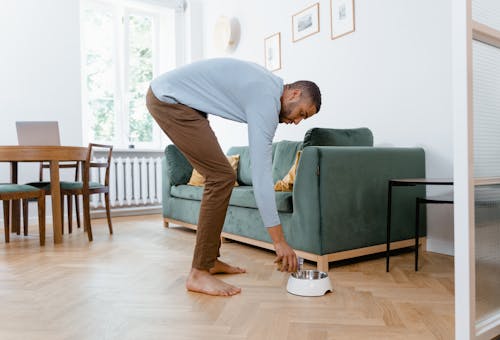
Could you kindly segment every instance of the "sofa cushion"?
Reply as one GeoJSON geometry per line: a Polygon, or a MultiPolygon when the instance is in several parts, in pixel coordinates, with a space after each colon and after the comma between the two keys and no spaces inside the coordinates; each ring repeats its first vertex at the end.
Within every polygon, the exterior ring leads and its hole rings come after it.
{"type": "MultiPolygon", "coordinates": [[[[251,208],[257,208],[252,186],[240,186],[233,189],[229,204],[235,206],[251,208]]],[[[171,186],[171,195],[175,197],[201,201],[204,187],[197,187],[185,185],[171,186]]],[[[276,200],[277,208],[279,212],[293,212],[292,192],[276,192],[275,196],[276,200]]]]}
{"type": "Polygon", "coordinates": [[[273,184],[282,179],[286,176],[290,169],[293,165],[298,151],[302,149],[302,142],[292,141],[288,141],[284,140],[276,143],[275,151],[274,156],[272,168],[273,184]]]}
{"type": "Polygon", "coordinates": [[[165,156],[167,168],[168,176],[170,180],[170,184],[173,185],[186,184],[189,180],[192,173],[192,167],[190,163],[175,145],[171,144],[166,147],[165,152],[165,156]]]}
{"type": "MultiPolygon", "coordinates": [[[[197,170],[193,168],[192,174],[190,179],[188,183],[187,182],[188,185],[197,186],[204,186],[206,180],[204,176],[200,174],[197,170]]],[[[237,173],[238,166],[239,162],[239,155],[233,155],[231,156],[226,156],[228,161],[232,168],[235,173],[237,173]]],[[[238,181],[235,181],[234,186],[239,186],[238,181]]]]}
{"type": "Polygon", "coordinates": [[[373,135],[370,129],[366,128],[346,129],[337,129],[313,128],[306,132],[304,139],[303,147],[312,146],[373,146],[373,135]]]}
{"type": "Polygon", "coordinates": [[[235,147],[231,147],[227,153],[227,155],[235,155],[239,154],[240,156],[237,172],[237,180],[240,185],[252,185],[250,166],[250,161],[249,146],[237,146],[235,147]]]}
{"type": "MultiPolygon", "coordinates": [[[[247,146],[236,146],[230,148],[227,153],[227,155],[235,155],[239,153],[240,157],[237,174],[237,180],[240,185],[248,186],[252,186],[251,169],[249,147],[247,146]]],[[[273,160],[275,152],[277,143],[273,143],[273,160]]]]}

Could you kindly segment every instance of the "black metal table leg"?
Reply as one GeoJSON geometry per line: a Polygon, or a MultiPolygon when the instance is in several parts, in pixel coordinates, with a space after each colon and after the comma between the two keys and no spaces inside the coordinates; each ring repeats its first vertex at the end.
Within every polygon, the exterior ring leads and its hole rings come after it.
{"type": "MultiPolygon", "coordinates": [[[[406,186],[404,187],[420,185],[453,185],[453,179],[437,179],[415,178],[408,178],[406,179],[390,179],[388,183],[388,197],[387,210],[386,253],[386,272],[389,272],[390,247],[391,237],[391,230],[392,218],[391,214],[392,206],[392,190],[394,186],[406,186]]],[[[420,198],[417,196],[416,207],[415,241],[415,271],[418,271],[418,244],[419,240],[420,208],[420,204],[424,203],[453,204],[453,197],[420,198]]]]}
{"type": "Polygon", "coordinates": [[[420,208],[420,204],[426,204],[430,203],[435,204],[453,204],[453,197],[441,196],[436,196],[438,197],[424,198],[416,197],[416,213],[415,236],[415,271],[418,271],[418,244],[419,240],[420,208]]]}
{"type": "Polygon", "coordinates": [[[387,236],[386,243],[386,272],[389,272],[389,268],[390,248],[390,238],[391,220],[392,190],[392,181],[389,181],[388,188],[388,195],[387,216],[387,223],[386,238],[387,236]]]}
{"type": "Polygon", "coordinates": [[[417,197],[416,200],[416,210],[415,237],[415,271],[418,271],[418,250],[419,232],[419,223],[420,209],[420,205],[422,201],[421,199],[417,197]]]}

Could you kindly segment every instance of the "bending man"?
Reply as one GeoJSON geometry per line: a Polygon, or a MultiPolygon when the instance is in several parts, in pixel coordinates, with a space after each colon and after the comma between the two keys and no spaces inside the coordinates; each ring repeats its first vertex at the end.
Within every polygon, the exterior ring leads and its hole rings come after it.
{"type": "Polygon", "coordinates": [[[319,88],[313,82],[301,81],[285,85],[282,79],[257,64],[238,60],[221,58],[201,61],[175,69],[153,80],[146,98],[148,109],[161,128],[195,168],[206,180],[199,214],[196,243],[191,270],[186,283],[187,290],[213,295],[229,296],[239,293],[241,289],[218,279],[211,274],[218,272],[234,273],[245,272],[240,268],[231,266],[219,260],[220,237],[236,175],[221,148],[207,118],[207,114],[212,114],[220,117],[247,124],[254,195],[264,224],[273,242],[278,261],[282,262],[281,270],[292,272],[297,270],[296,254],[286,241],[277,211],[272,176],[272,142],[278,123],[297,124],[317,113],[321,105],[321,96],[319,88]]]}

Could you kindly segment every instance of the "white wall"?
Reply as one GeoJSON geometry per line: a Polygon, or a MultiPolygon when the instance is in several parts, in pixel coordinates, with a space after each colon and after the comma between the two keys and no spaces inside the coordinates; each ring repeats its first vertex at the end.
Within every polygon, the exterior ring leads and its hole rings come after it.
{"type": "MultiPolygon", "coordinates": [[[[218,16],[222,15],[238,17],[241,25],[241,41],[236,51],[228,56],[264,64],[264,38],[276,32],[281,32],[282,44],[282,69],[275,73],[288,82],[303,79],[316,81],[322,90],[323,102],[320,114],[298,126],[283,126],[278,128],[276,139],[301,140],[308,129],[312,127],[348,128],[366,126],[373,131],[376,146],[420,146],[426,150],[427,176],[435,178],[452,177],[453,147],[452,142],[451,77],[451,0],[409,0],[405,1],[389,0],[355,0],[356,20],[356,32],[336,40],[330,40],[330,0],[320,0],[320,32],[296,43],[292,42],[291,15],[316,2],[301,0],[289,1],[255,0],[251,1],[233,0],[204,0],[203,5],[203,18],[196,29],[205,37],[203,44],[204,58],[220,56],[213,47],[213,27],[218,16]]],[[[428,249],[449,254],[453,253],[453,215],[451,206],[428,206],[428,249]]],[[[244,125],[211,118],[212,125],[223,148],[227,149],[232,145],[247,145],[247,133],[244,125]]]]}
{"type": "MultiPolygon", "coordinates": [[[[451,48],[451,0],[376,0],[356,0],[356,32],[337,40],[330,40],[329,0],[320,0],[320,32],[297,43],[291,43],[291,16],[314,2],[299,0],[292,1],[192,0],[189,35],[193,38],[187,54],[188,59],[219,56],[213,48],[213,28],[218,15],[236,16],[241,22],[241,44],[232,57],[264,63],[263,38],[280,31],[282,38],[282,69],[276,73],[288,83],[298,79],[310,79],[317,82],[323,92],[323,106],[320,114],[298,126],[283,126],[278,129],[276,139],[301,140],[308,129],[317,126],[339,128],[366,126],[373,130],[376,145],[407,146],[423,146],[427,153],[427,177],[452,177],[451,48]]],[[[17,144],[14,126],[16,120],[59,120],[62,142],[67,145],[82,145],[80,87],[79,0],[2,0],[0,7],[0,44],[1,48],[0,79],[0,145],[17,144]]],[[[429,249],[452,254],[452,210],[448,207],[429,207],[429,249]]],[[[247,145],[247,134],[245,126],[212,118],[212,125],[224,150],[233,145],[247,145]]],[[[20,182],[35,179],[37,174],[29,166],[21,165],[20,182]]],[[[0,164],[0,182],[8,179],[8,167],[0,164]]]]}
{"type": "MultiPolygon", "coordinates": [[[[1,0],[0,5],[0,49],[1,53],[0,72],[0,145],[17,145],[17,137],[15,129],[15,120],[59,120],[61,140],[65,145],[82,145],[81,118],[80,50],[79,9],[79,0],[1,0]]],[[[21,164],[19,168],[19,183],[38,179],[37,165],[21,164]]],[[[0,164],[0,183],[9,180],[10,173],[6,164],[0,164]]],[[[35,208],[30,211],[36,213],[35,208]]]]}
{"type": "Polygon", "coordinates": [[[2,0],[0,7],[0,45],[2,53],[2,61],[0,65],[0,98],[2,122],[0,126],[0,144],[16,144],[17,140],[14,125],[16,120],[58,120],[60,124],[61,138],[64,144],[73,145],[81,145],[81,140],[80,65],[79,0],[2,0]]]}

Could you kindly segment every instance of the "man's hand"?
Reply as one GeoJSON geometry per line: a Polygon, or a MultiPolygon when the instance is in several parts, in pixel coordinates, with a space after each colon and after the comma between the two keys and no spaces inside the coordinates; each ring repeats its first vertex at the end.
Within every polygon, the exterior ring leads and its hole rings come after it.
{"type": "Polygon", "coordinates": [[[280,243],[276,243],[274,244],[277,257],[274,263],[281,263],[279,270],[281,271],[296,272],[298,264],[296,255],[292,248],[285,242],[280,243]]]}
{"type": "Polygon", "coordinates": [[[294,272],[297,271],[298,264],[296,255],[294,251],[288,244],[285,239],[282,229],[282,225],[278,225],[267,229],[273,241],[275,249],[277,256],[275,263],[281,263],[279,270],[282,271],[294,272]]]}

